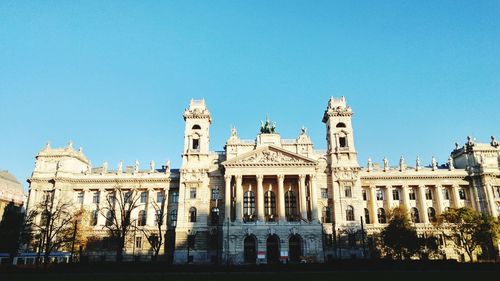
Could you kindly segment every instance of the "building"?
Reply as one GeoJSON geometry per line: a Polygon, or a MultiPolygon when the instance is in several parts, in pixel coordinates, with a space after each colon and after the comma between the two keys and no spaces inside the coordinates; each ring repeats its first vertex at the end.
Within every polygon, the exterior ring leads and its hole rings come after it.
{"type": "MultiPolygon", "coordinates": [[[[100,167],[93,167],[82,151],[73,149],[71,142],[66,148],[51,148],[49,144],[36,155],[36,167],[28,181],[30,185],[29,202],[40,202],[49,193],[73,200],[76,207],[84,207],[93,214],[92,235],[106,237],[106,216],[98,211],[104,200],[118,188],[141,195],[138,207],[132,212],[132,218],[140,222],[139,227],[155,229],[155,204],[168,201],[165,230],[166,245],[162,251],[175,263],[210,263],[222,262],[227,264],[298,262],[304,259],[321,262],[334,257],[353,257],[362,258],[368,255],[363,229],[368,235],[379,232],[387,222],[386,213],[393,207],[404,206],[410,211],[412,220],[420,233],[432,230],[432,221],[447,208],[466,206],[496,216],[500,213],[500,146],[493,136],[490,143],[475,143],[470,137],[464,146],[456,145],[445,165],[438,165],[434,157],[430,166],[423,166],[418,158],[411,167],[402,157],[397,167],[390,167],[386,158],[380,168],[369,159],[365,167],[359,166],[352,123],[353,112],[343,97],[339,99],[330,98],[323,116],[326,135],[326,150],[316,150],[304,127],[295,139],[283,139],[276,131],[276,125],[269,120],[261,124],[260,132],[254,140],[239,139],[236,129],[232,129],[223,151],[210,151],[210,128],[212,117],[204,100],[192,100],[184,113],[185,127],[181,169],[171,169],[169,160],[160,169],[152,162],[147,170],[139,170],[139,163],[123,168],[120,162],[116,170],[110,170],[106,162],[100,167]]],[[[126,248],[126,254],[151,254],[143,233],[134,231],[126,248]]],[[[449,252],[447,257],[454,257],[457,253],[449,252]]]]}
{"type": "Polygon", "coordinates": [[[0,221],[2,220],[5,208],[10,204],[20,208],[24,207],[25,199],[24,191],[22,186],[17,180],[14,175],[13,175],[7,171],[0,171],[0,221]]]}

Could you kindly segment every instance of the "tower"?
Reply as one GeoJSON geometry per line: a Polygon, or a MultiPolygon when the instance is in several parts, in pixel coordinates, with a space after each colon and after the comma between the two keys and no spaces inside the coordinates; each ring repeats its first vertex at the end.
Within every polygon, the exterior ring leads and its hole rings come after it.
{"type": "Polygon", "coordinates": [[[183,116],[185,121],[184,142],[184,147],[182,155],[182,163],[180,171],[179,194],[177,221],[175,240],[176,247],[174,255],[174,262],[178,263],[195,262],[206,259],[208,229],[207,222],[209,211],[209,206],[208,201],[210,197],[209,180],[210,157],[209,148],[209,129],[211,122],[211,116],[205,103],[205,100],[193,100],[192,98],[188,107],[184,112],[183,116]]]}
{"type": "Polygon", "coordinates": [[[331,182],[329,182],[333,199],[333,217],[335,222],[338,227],[347,226],[354,224],[359,224],[361,215],[363,214],[361,184],[359,176],[360,167],[357,161],[357,153],[355,149],[352,122],[352,109],[347,105],[344,96],[339,99],[331,97],[329,101],[322,120],[326,124],[327,156],[327,160],[331,175],[331,182]]]}

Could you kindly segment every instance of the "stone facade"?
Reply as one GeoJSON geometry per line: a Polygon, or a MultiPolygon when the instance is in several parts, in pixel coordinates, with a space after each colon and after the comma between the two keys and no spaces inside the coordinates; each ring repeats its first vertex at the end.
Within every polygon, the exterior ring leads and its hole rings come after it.
{"type": "Polygon", "coordinates": [[[17,207],[23,208],[25,201],[25,196],[23,188],[21,184],[17,180],[14,175],[13,175],[7,171],[0,171],[0,221],[2,220],[5,208],[8,204],[12,204],[17,207]]]}
{"type": "MultiPolygon", "coordinates": [[[[489,144],[476,143],[470,137],[464,146],[456,145],[445,165],[438,165],[433,157],[429,166],[424,166],[418,158],[410,166],[402,156],[397,167],[391,167],[385,158],[381,167],[370,160],[364,168],[359,165],[355,148],[352,121],[353,112],[343,97],[339,99],[330,98],[322,120],[326,127],[326,150],[316,150],[304,127],[296,139],[282,139],[274,124],[267,120],[261,124],[261,131],[254,140],[240,139],[234,127],[222,152],[210,152],[210,127],[212,118],[204,100],[192,100],[184,113],[185,127],[181,169],[172,169],[168,161],[159,169],[151,162],[149,169],[141,170],[138,163],[124,169],[121,162],[116,170],[110,170],[106,162],[100,167],[93,167],[82,151],[73,149],[71,142],[66,148],[51,148],[49,144],[36,155],[36,166],[30,179],[29,207],[41,200],[46,192],[54,192],[54,196],[73,198],[76,207],[84,207],[91,211],[97,210],[104,197],[118,187],[147,194],[133,215],[136,219],[140,211],[147,213],[144,228],[154,229],[154,214],[153,203],[161,199],[168,201],[165,254],[175,263],[207,263],[218,262],[232,264],[257,263],[298,262],[304,259],[321,262],[334,257],[368,257],[364,237],[359,237],[362,227],[369,235],[380,231],[387,222],[386,214],[392,207],[403,206],[409,210],[416,227],[421,234],[432,228],[432,221],[448,207],[466,206],[495,216],[499,215],[500,193],[500,148],[494,137],[489,144]],[[345,242],[337,245],[338,237],[345,242]]],[[[150,254],[149,247],[139,232],[135,232],[132,242],[125,249],[128,254],[150,254]]],[[[105,217],[99,214],[92,232],[105,237],[105,217]]]]}

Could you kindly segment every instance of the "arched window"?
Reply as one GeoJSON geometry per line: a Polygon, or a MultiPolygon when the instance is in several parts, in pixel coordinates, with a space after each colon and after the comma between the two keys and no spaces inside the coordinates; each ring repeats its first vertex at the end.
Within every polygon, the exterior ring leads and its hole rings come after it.
{"type": "Polygon", "coordinates": [[[413,209],[412,207],[410,212],[411,216],[411,219],[413,223],[419,223],[420,221],[419,216],[419,212],[417,208],[413,207],[413,209]]]}
{"type": "Polygon", "coordinates": [[[146,224],[146,212],[145,210],[141,210],[140,212],[139,210],[138,217],[138,224],[136,225],[141,226],[145,226],[146,224]]]}
{"type": "Polygon", "coordinates": [[[346,220],[349,221],[354,221],[355,219],[354,213],[354,209],[351,205],[347,206],[346,211],[346,220]]]}
{"type": "Polygon", "coordinates": [[[175,226],[176,225],[177,217],[177,209],[173,209],[170,213],[170,224],[171,226],[175,226]]]}
{"type": "Polygon", "coordinates": [[[324,207],[323,208],[323,222],[326,223],[331,223],[331,211],[330,207],[326,206],[324,207]]]}
{"type": "Polygon", "coordinates": [[[200,125],[196,124],[192,126],[192,130],[196,130],[201,129],[200,125]]]}
{"type": "Polygon", "coordinates": [[[371,223],[370,220],[369,210],[366,208],[364,210],[365,222],[366,224],[370,224],[371,223]]]}
{"type": "Polygon", "coordinates": [[[112,210],[108,210],[106,216],[106,226],[112,226],[113,224],[113,218],[114,220],[113,212],[112,210]]]}
{"type": "Polygon", "coordinates": [[[276,200],[274,192],[270,191],[267,191],[265,194],[264,199],[265,215],[267,219],[267,221],[274,221],[276,213],[276,200]]]}
{"type": "Polygon", "coordinates": [[[253,221],[255,216],[255,195],[253,191],[248,191],[244,193],[243,204],[244,217],[244,221],[253,221]]]}
{"type": "Polygon", "coordinates": [[[219,209],[216,207],[215,207],[211,209],[211,223],[215,225],[217,225],[219,222],[219,209]]]}
{"type": "Polygon", "coordinates": [[[436,216],[436,212],[434,208],[433,207],[429,207],[427,210],[429,220],[432,222],[435,222],[437,220],[436,216]]]}
{"type": "Polygon", "coordinates": [[[197,212],[195,207],[191,207],[189,210],[189,222],[196,222],[197,216],[197,212]]]}
{"type": "Polygon", "coordinates": [[[290,190],[285,193],[285,213],[287,220],[288,221],[292,221],[296,220],[297,214],[297,207],[296,196],[294,192],[290,190]]]}
{"type": "Polygon", "coordinates": [[[381,223],[386,223],[386,217],[385,210],[383,208],[379,208],[377,211],[378,222],[381,223]]]}
{"type": "Polygon", "coordinates": [[[344,123],[340,122],[335,126],[338,128],[346,128],[346,124],[344,123]]]}

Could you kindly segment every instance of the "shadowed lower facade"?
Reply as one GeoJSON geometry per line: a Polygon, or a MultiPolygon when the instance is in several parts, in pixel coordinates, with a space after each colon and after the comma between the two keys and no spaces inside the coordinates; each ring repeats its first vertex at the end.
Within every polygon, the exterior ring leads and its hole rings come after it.
{"type": "MultiPolygon", "coordinates": [[[[172,263],[225,263],[229,264],[299,262],[303,260],[321,262],[334,258],[362,258],[370,256],[371,234],[379,232],[387,223],[387,213],[394,207],[403,206],[409,211],[412,221],[421,234],[433,230],[432,222],[449,207],[469,207],[498,217],[500,200],[500,146],[493,136],[490,143],[476,143],[470,137],[463,146],[456,145],[445,165],[438,165],[434,157],[429,165],[422,165],[419,158],[409,164],[402,156],[397,166],[390,166],[386,158],[381,165],[368,160],[365,167],[359,166],[352,123],[353,112],[343,97],[339,99],[330,98],[322,118],[326,134],[326,150],[316,150],[304,127],[295,139],[283,139],[270,119],[261,123],[260,131],[253,140],[240,139],[236,130],[232,129],[223,151],[210,151],[210,128],[212,117],[204,100],[192,100],[183,115],[185,124],[182,164],[179,169],[171,169],[169,160],[159,168],[152,161],[147,170],[139,169],[139,163],[125,167],[120,163],[117,169],[108,169],[108,163],[94,168],[81,149],[75,150],[70,143],[66,148],[53,148],[48,145],[38,153],[33,174],[28,180],[30,184],[28,211],[50,193],[53,197],[72,200],[75,209],[84,208],[92,217],[87,236],[107,237],[106,215],[99,211],[108,196],[119,188],[140,196],[131,217],[138,225],[136,231],[130,231],[124,254],[148,256],[152,253],[144,233],[138,229],[147,229],[154,233],[156,223],[155,204],[167,202],[164,228],[165,245],[160,252],[172,263]]],[[[106,259],[114,253],[103,246],[97,249],[87,249],[90,256],[106,259]]],[[[448,247],[443,240],[443,248],[447,258],[457,258],[461,255],[448,247]]]]}

